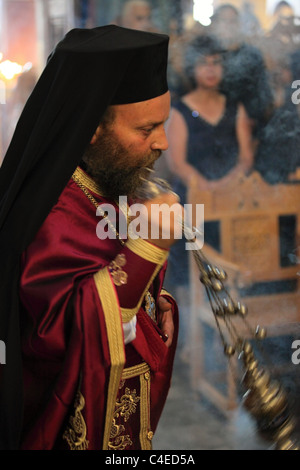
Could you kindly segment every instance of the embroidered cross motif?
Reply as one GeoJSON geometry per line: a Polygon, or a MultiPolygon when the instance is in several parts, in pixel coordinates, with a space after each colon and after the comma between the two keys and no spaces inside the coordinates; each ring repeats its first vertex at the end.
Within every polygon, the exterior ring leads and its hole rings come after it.
{"type": "Polygon", "coordinates": [[[110,273],[113,279],[113,281],[115,285],[120,286],[126,284],[127,282],[128,275],[127,274],[122,268],[126,263],[126,259],[124,254],[118,254],[116,258],[110,263],[109,268],[110,273]]]}

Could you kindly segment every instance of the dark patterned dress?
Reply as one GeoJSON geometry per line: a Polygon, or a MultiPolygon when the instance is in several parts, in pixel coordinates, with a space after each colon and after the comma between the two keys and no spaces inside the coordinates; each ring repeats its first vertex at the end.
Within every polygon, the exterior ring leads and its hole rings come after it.
{"type": "MultiPolygon", "coordinates": [[[[173,108],[179,111],[182,115],[186,123],[188,130],[187,153],[187,162],[195,168],[204,177],[209,180],[217,180],[221,178],[234,168],[238,161],[238,144],[236,132],[237,103],[227,101],[224,113],[217,124],[213,125],[200,116],[198,112],[191,109],[181,100],[173,104],[173,108]]],[[[188,283],[188,257],[185,248],[185,239],[180,240],[172,247],[169,259],[169,279],[172,285],[184,285],[188,283]]],[[[218,228],[215,222],[207,222],[204,226],[204,241],[217,249],[219,248],[218,233],[218,228]]],[[[174,191],[179,195],[182,204],[187,203],[186,196],[186,187],[180,178],[176,178],[173,184],[174,191]]]]}

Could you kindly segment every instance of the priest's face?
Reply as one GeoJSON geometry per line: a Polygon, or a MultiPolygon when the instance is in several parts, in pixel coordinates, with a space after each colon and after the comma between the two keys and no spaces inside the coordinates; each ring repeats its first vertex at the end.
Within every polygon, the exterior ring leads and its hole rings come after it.
{"type": "Polygon", "coordinates": [[[170,94],[168,93],[146,101],[122,105],[110,106],[108,115],[98,127],[84,156],[84,160],[87,165],[87,170],[107,197],[114,198],[123,195],[134,197],[135,192],[142,183],[142,178],[149,176],[148,168],[152,169],[161,152],[169,148],[164,127],[170,111],[170,94]]]}

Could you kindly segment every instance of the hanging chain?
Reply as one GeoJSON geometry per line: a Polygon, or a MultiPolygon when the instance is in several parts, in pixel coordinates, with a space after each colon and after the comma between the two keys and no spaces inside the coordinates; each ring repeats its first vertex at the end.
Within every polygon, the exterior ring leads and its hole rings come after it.
{"type": "Polygon", "coordinates": [[[102,210],[102,209],[98,202],[88,190],[86,186],[81,182],[80,177],[73,173],[72,178],[73,180],[83,192],[89,200],[94,206],[100,214],[106,221],[109,227],[115,234],[122,246],[126,243],[125,242],[120,236],[118,232],[113,224],[109,219],[106,212],[102,210]]]}

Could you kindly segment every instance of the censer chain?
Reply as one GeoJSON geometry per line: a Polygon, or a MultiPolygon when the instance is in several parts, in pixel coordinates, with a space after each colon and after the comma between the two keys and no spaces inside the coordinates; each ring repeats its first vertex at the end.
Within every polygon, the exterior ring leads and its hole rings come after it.
{"type": "MultiPolygon", "coordinates": [[[[300,450],[299,446],[292,437],[294,430],[294,421],[291,415],[286,394],[280,383],[272,379],[269,372],[261,366],[254,353],[251,343],[247,338],[248,336],[259,343],[262,350],[261,342],[266,336],[266,330],[258,325],[254,330],[245,318],[248,313],[248,309],[243,303],[234,301],[231,297],[224,284],[227,278],[227,274],[224,270],[212,265],[199,247],[195,234],[198,229],[189,227],[181,221],[183,234],[187,242],[196,244],[196,248],[192,250],[195,261],[200,273],[200,281],[204,285],[210,305],[223,346],[225,355],[230,358],[237,352],[244,368],[244,375],[242,382],[247,391],[243,397],[243,405],[256,420],[260,429],[266,431],[265,436],[274,443],[277,450],[300,450]],[[249,333],[246,337],[239,333],[233,322],[238,318],[242,320],[244,326],[249,333]],[[222,328],[221,323],[229,335],[233,344],[228,345],[222,328]],[[222,293],[223,298],[219,297],[222,293]]],[[[171,191],[169,184],[160,178],[153,178],[148,180],[144,179],[139,199],[145,200],[156,196],[160,193],[171,191]]]]}

